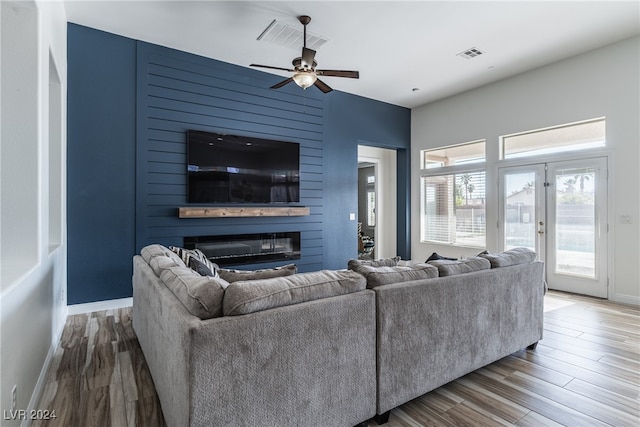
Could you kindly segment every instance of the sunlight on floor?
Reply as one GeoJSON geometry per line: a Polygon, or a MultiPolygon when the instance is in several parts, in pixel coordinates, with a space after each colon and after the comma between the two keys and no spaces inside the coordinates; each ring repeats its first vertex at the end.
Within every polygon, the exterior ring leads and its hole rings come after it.
{"type": "Polygon", "coordinates": [[[544,312],[547,312],[574,305],[574,302],[561,298],[553,297],[555,296],[546,295],[544,299],[544,312]]]}

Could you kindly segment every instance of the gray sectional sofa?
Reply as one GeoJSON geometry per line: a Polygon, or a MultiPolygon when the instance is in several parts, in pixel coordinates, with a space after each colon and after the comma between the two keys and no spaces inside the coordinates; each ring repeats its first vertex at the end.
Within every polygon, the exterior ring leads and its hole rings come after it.
{"type": "Polygon", "coordinates": [[[386,284],[374,287],[376,296],[377,352],[377,421],[382,424],[388,419],[390,410],[466,374],[526,347],[533,348],[542,337],[544,284],[543,277],[543,263],[531,259],[518,264],[491,267],[491,262],[487,258],[477,257],[464,262],[436,261],[432,278],[386,284]]]}
{"type": "Polygon", "coordinates": [[[445,383],[525,347],[533,345],[542,337],[542,304],[543,292],[542,265],[526,253],[491,255],[460,261],[443,261],[399,267],[397,258],[367,263],[350,260],[348,270],[299,273],[290,268],[257,273],[257,277],[239,272],[223,271],[206,278],[194,270],[193,262],[160,245],[149,245],[133,258],[133,324],[153,379],[168,426],[352,426],[375,417],[384,423],[390,410],[445,383]]]}

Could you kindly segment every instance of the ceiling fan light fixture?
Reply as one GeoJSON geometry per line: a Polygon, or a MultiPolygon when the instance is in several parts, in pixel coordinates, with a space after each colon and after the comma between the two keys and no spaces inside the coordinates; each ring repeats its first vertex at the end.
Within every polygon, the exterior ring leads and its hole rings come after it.
{"type": "Polygon", "coordinates": [[[315,72],[311,71],[297,71],[292,77],[293,81],[301,88],[305,89],[313,85],[317,81],[317,76],[315,72]]]}

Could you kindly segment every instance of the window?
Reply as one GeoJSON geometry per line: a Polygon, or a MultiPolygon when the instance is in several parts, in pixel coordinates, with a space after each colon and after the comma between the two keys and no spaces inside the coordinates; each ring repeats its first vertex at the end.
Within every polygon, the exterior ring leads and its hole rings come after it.
{"type": "Polygon", "coordinates": [[[426,176],[421,177],[421,207],[422,211],[421,220],[422,241],[428,241],[478,247],[484,247],[486,230],[485,189],[485,171],[476,171],[457,174],[426,176]]]}
{"type": "Polygon", "coordinates": [[[605,143],[605,118],[592,120],[533,131],[526,132],[502,137],[502,159],[509,159],[544,154],[604,147],[605,143]]]}
{"type": "Polygon", "coordinates": [[[422,169],[429,169],[457,165],[471,164],[485,161],[485,141],[483,140],[443,148],[421,151],[421,165],[422,169]]]}
{"type": "Polygon", "coordinates": [[[422,167],[420,187],[421,191],[421,241],[477,247],[484,247],[486,240],[486,213],[485,173],[483,166],[477,167],[485,161],[485,140],[431,150],[425,150],[421,152],[422,167]]]}

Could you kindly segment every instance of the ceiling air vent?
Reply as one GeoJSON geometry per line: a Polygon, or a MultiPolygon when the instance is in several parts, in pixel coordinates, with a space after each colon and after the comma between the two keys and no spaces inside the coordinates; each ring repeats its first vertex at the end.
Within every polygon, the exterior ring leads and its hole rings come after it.
{"type": "MultiPolygon", "coordinates": [[[[257,40],[265,41],[266,42],[299,50],[304,42],[304,33],[298,28],[291,27],[276,20],[273,20],[269,26],[258,36],[257,40]]],[[[307,37],[306,44],[309,49],[318,50],[318,48],[328,41],[327,39],[316,34],[311,33],[307,30],[307,37]]]]}
{"type": "Polygon", "coordinates": [[[457,55],[466,59],[471,59],[481,55],[484,53],[477,48],[473,47],[457,54],[457,55]]]}

